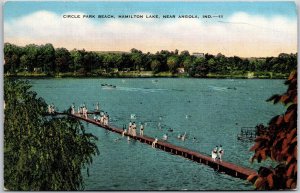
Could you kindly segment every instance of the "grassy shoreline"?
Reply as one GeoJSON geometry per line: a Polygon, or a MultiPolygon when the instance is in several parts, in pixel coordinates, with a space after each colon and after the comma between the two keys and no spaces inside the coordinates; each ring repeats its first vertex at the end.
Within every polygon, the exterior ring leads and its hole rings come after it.
{"type": "Polygon", "coordinates": [[[170,72],[166,72],[154,73],[151,71],[140,71],[142,72],[134,71],[126,72],[104,73],[100,74],[92,73],[81,74],[68,72],[68,73],[49,74],[41,73],[29,73],[5,74],[4,77],[21,78],[34,78],[38,79],[53,78],[191,78],[226,79],[284,79],[288,78],[289,74],[276,73],[268,72],[249,72],[243,73],[239,72],[235,72],[228,74],[209,73],[205,76],[198,76],[190,77],[187,73],[177,74],[173,74],[170,72]]]}

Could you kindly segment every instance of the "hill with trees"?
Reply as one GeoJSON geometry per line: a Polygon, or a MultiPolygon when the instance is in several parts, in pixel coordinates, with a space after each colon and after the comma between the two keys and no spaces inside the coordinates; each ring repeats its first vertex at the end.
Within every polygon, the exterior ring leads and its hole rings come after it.
{"type": "Polygon", "coordinates": [[[115,77],[128,77],[143,76],[143,72],[151,72],[150,75],[156,76],[162,74],[170,76],[175,76],[179,75],[193,77],[206,77],[261,78],[283,78],[288,77],[288,74],[297,67],[297,53],[292,54],[280,53],[277,57],[255,58],[241,58],[237,56],[227,57],[220,53],[215,56],[207,53],[200,57],[192,54],[185,50],[179,53],[179,50],[172,51],[164,50],[158,51],[154,54],[150,53],[145,53],[134,48],[129,52],[101,52],[81,50],[74,49],[70,51],[65,48],[54,48],[52,44],[38,45],[30,44],[23,47],[8,43],[4,43],[4,57],[5,61],[4,70],[5,75],[9,76],[27,75],[60,76],[76,76],[115,77]]]}

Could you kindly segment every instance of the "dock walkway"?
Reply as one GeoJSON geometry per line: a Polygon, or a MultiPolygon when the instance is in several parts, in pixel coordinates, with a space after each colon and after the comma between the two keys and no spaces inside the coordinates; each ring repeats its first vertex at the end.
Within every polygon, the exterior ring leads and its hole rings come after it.
{"type": "MultiPolygon", "coordinates": [[[[228,175],[242,179],[247,179],[248,176],[256,173],[256,171],[251,169],[239,166],[229,162],[223,161],[213,161],[211,157],[202,154],[182,147],[176,146],[167,142],[159,140],[155,146],[155,148],[161,149],[162,150],[191,160],[196,162],[201,163],[213,168],[217,171],[219,172],[228,174],[228,175]]],[[[106,126],[101,124],[101,123],[89,118],[85,118],[78,114],[72,114],[74,115],[69,114],[69,116],[79,119],[103,128],[110,131],[120,134],[122,134],[123,130],[110,125],[106,126]]],[[[145,135],[141,136],[137,134],[138,135],[134,137],[125,133],[124,135],[146,144],[152,145],[152,143],[155,139],[147,136],[145,135]]]]}

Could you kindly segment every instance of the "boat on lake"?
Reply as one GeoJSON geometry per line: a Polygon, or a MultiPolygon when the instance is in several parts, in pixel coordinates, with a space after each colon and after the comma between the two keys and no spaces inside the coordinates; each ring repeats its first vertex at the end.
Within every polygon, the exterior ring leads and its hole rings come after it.
{"type": "Polygon", "coordinates": [[[104,88],[116,88],[116,86],[115,85],[107,84],[101,84],[101,87],[104,88]]]}

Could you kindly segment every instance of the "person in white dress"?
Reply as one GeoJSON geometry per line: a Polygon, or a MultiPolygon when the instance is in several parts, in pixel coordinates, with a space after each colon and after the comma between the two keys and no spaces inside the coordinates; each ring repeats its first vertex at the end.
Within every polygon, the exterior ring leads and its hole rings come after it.
{"type": "Polygon", "coordinates": [[[132,135],[132,122],[131,121],[129,122],[128,133],[130,135],[132,135]]]}
{"type": "Polygon", "coordinates": [[[218,147],[217,145],[212,151],[212,160],[215,161],[217,157],[218,147]]]}
{"type": "Polygon", "coordinates": [[[141,123],[140,128],[140,135],[143,136],[144,132],[144,127],[143,123],[141,123]]]}
{"type": "Polygon", "coordinates": [[[71,109],[71,114],[75,114],[75,108],[74,104],[72,104],[71,109]]]}
{"type": "Polygon", "coordinates": [[[181,138],[182,141],[185,141],[186,137],[186,131],[183,136],[181,138]]]}
{"type": "Polygon", "coordinates": [[[133,122],[132,127],[132,133],[133,137],[136,137],[136,126],[135,122],[133,122]]]}
{"type": "Polygon", "coordinates": [[[217,153],[218,153],[218,158],[221,162],[222,161],[222,157],[224,153],[224,151],[222,147],[222,145],[220,145],[220,146],[217,153]]]}
{"type": "Polygon", "coordinates": [[[52,110],[51,105],[48,105],[48,113],[51,114],[52,112],[52,110]]]}
{"type": "Polygon", "coordinates": [[[152,143],[152,148],[155,148],[155,144],[156,145],[158,141],[157,137],[155,137],[155,139],[152,143]]]}
{"type": "Polygon", "coordinates": [[[168,135],[166,134],[163,135],[163,140],[166,141],[167,141],[168,137],[168,135]]]}

